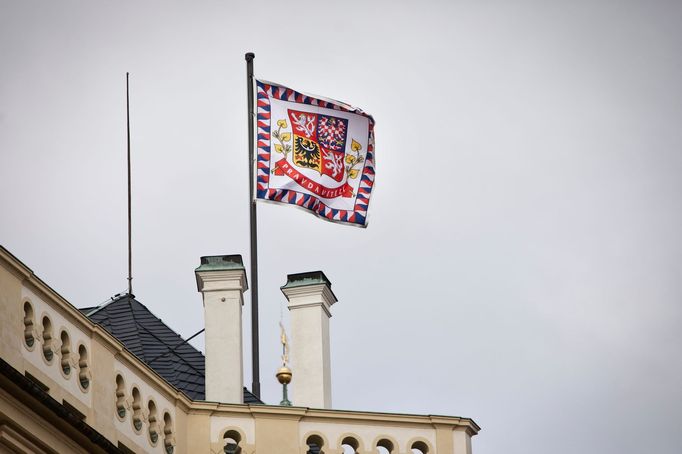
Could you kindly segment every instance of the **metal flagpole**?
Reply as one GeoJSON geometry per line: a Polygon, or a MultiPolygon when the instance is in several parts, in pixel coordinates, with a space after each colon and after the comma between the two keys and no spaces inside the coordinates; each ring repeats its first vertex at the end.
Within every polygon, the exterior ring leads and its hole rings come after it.
{"type": "Polygon", "coordinates": [[[130,132],[130,120],[129,97],[129,74],[127,71],[126,76],[126,102],[127,124],[127,169],[128,203],[128,294],[132,296],[132,254],[131,231],[131,167],[130,132]]]}
{"type": "Polygon", "coordinates": [[[252,392],[256,397],[260,398],[259,362],[259,341],[258,318],[258,277],[257,254],[257,220],[256,201],[254,195],[254,176],[255,172],[254,141],[254,118],[253,67],[254,53],[249,52],[245,54],[245,59],[247,63],[247,95],[249,162],[249,171],[250,237],[251,279],[251,311],[252,321],[251,325],[252,333],[252,392]]]}

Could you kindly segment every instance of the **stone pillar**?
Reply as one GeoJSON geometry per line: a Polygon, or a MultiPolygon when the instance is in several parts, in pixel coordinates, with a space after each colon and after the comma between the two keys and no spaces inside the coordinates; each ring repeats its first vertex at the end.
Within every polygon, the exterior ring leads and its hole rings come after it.
{"type": "Polygon", "coordinates": [[[206,400],[227,403],[243,404],[243,365],[242,342],[242,318],[243,292],[248,288],[245,270],[240,255],[201,257],[201,264],[195,271],[198,289],[203,295],[203,300],[205,319],[205,380],[206,400]]]}
{"type": "Polygon", "coordinates": [[[330,308],[337,300],[331,289],[331,283],[321,271],[288,275],[287,283],[281,289],[289,303],[291,327],[291,345],[290,349],[293,378],[291,385],[294,405],[316,408],[331,408],[331,377],[329,328],[330,308]]]}

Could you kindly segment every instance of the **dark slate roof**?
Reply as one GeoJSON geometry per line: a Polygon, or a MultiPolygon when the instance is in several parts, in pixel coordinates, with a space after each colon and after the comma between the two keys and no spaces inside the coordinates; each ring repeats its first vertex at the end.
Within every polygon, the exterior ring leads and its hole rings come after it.
{"type": "MultiPolygon", "coordinates": [[[[115,296],[112,300],[97,307],[79,309],[94,322],[100,325],[124,344],[126,348],[158,373],[164,379],[194,400],[205,400],[205,359],[202,353],[186,342],[175,332],[131,295],[115,296]]],[[[248,404],[263,404],[256,396],[244,388],[244,402],[248,404]]]]}

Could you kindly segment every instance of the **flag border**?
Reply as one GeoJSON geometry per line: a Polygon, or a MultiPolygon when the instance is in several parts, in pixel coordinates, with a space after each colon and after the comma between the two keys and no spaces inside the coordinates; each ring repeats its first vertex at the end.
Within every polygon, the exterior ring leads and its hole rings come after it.
{"type": "Polygon", "coordinates": [[[339,101],[303,93],[277,83],[254,78],[256,85],[256,121],[257,125],[256,182],[256,200],[290,204],[304,209],[320,218],[332,222],[361,227],[366,227],[370,197],[374,186],[375,174],[374,141],[374,118],[360,109],[339,101]],[[271,151],[270,146],[271,120],[270,115],[270,98],[346,112],[363,116],[369,120],[367,153],[357,192],[354,210],[342,210],[330,208],[316,196],[287,189],[269,189],[271,151]]]}

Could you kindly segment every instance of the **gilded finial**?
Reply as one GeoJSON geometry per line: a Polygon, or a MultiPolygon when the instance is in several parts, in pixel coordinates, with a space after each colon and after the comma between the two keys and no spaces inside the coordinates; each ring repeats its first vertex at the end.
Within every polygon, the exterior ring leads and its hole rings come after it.
{"type": "Polygon", "coordinates": [[[281,334],[280,338],[282,346],[282,367],[280,367],[276,374],[279,383],[283,385],[283,398],[279,405],[286,406],[290,406],[292,405],[288,398],[287,385],[291,382],[292,376],[292,372],[287,366],[289,358],[289,346],[285,330],[283,325],[280,321],[281,334]]]}
{"type": "Polygon", "coordinates": [[[289,349],[288,340],[286,334],[285,329],[282,323],[281,322],[279,323],[281,330],[281,334],[280,338],[282,346],[283,353],[281,357],[282,360],[283,366],[287,366],[289,358],[289,349]]]}

